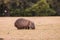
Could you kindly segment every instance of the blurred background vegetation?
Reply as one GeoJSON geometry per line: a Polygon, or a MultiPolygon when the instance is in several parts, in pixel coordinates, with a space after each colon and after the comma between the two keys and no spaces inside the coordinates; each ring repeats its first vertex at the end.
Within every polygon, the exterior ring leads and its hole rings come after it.
{"type": "Polygon", "coordinates": [[[0,0],[0,16],[60,16],[60,0],[0,0]]]}

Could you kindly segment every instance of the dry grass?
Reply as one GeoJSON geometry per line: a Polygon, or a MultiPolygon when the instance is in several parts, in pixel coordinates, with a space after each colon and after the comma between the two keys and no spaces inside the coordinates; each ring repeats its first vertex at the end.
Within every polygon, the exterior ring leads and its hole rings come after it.
{"type": "Polygon", "coordinates": [[[4,40],[60,40],[60,17],[0,17],[0,38],[4,38],[4,40]],[[34,30],[17,30],[15,26],[14,27],[14,22],[19,18],[23,18],[33,21],[35,23],[36,29],[34,30]]]}

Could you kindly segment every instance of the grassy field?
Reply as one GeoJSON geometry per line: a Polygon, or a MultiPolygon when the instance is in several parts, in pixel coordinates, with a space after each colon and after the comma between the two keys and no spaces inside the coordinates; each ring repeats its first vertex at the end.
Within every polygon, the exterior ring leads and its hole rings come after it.
{"type": "Polygon", "coordinates": [[[0,17],[0,38],[3,38],[5,40],[60,40],[60,17],[0,17]],[[19,18],[23,18],[33,21],[35,24],[36,29],[34,30],[30,30],[32,29],[28,30],[16,30],[18,29],[14,26],[14,22],[19,18]]]}

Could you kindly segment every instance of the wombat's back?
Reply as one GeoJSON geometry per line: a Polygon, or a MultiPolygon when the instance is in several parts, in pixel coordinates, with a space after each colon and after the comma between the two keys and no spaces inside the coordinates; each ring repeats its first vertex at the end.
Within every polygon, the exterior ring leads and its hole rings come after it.
{"type": "Polygon", "coordinates": [[[29,24],[29,20],[24,19],[20,18],[22,19],[18,19],[16,22],[21,26],[27,26],[29,24]]]}
{"type": "Polygon", "coordinates": [[[15,25],[17,28],[22,28],[30,26],[29,25],[29,20],[24,19],[20,18],[21,19],[16,20],[15,25]]]}

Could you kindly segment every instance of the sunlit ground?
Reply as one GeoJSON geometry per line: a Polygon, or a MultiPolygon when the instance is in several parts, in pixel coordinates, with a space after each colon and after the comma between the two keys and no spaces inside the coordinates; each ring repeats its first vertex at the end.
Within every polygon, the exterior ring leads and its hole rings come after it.
{"type": "Polygon", "coordinates": [[[0,38],[3,38],[5,40],[60,40],[60,17],[0,17],[0,38]],[[18,29],[14,26],[14,22],[19,18],[23,18],[33,21],[35,24],[36,29],[34,30],[30,30],[32,29],[28,30],[16,30],[18,29]]]}

